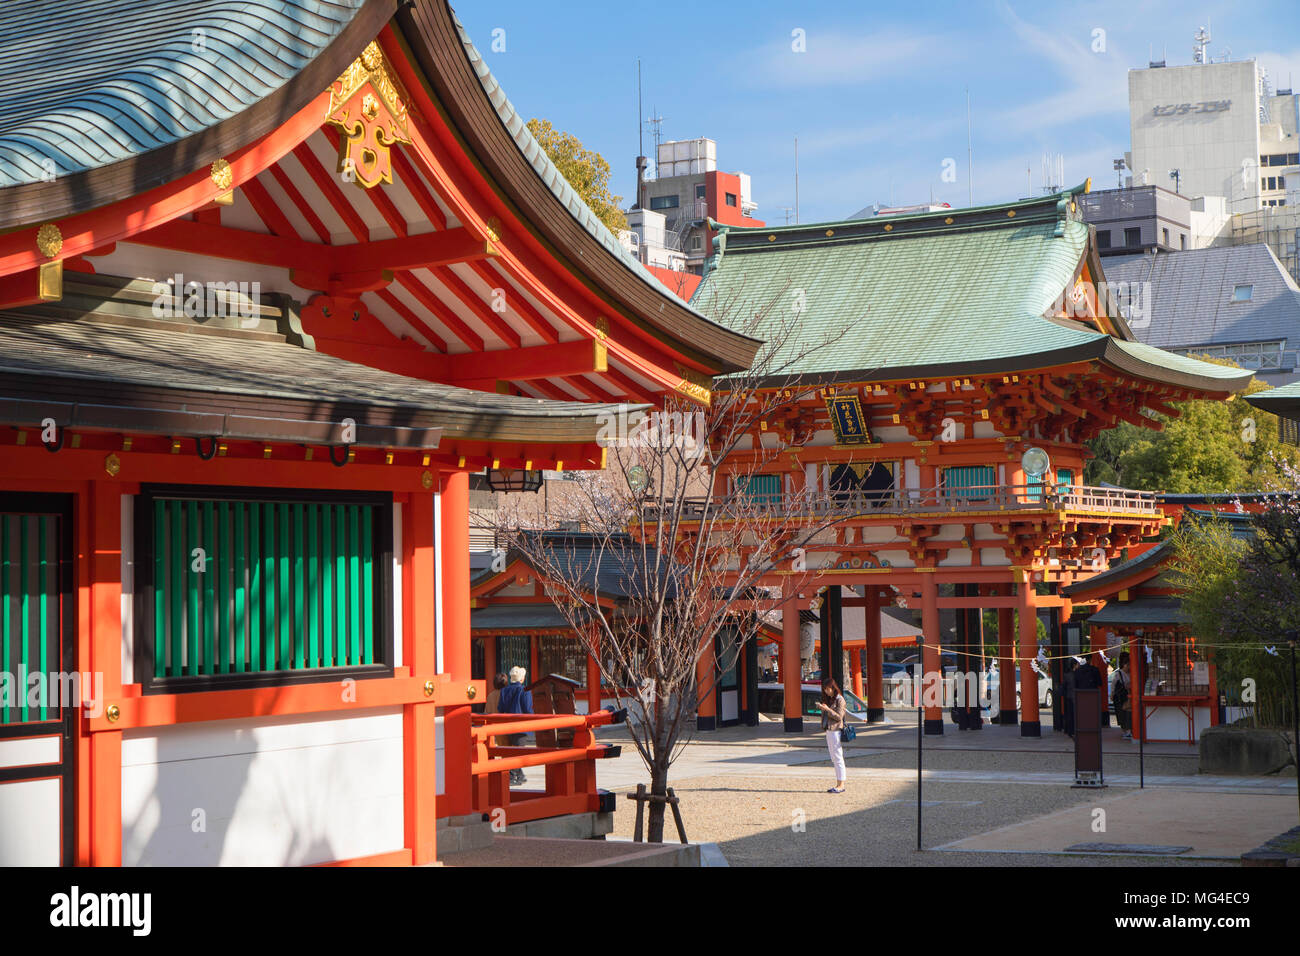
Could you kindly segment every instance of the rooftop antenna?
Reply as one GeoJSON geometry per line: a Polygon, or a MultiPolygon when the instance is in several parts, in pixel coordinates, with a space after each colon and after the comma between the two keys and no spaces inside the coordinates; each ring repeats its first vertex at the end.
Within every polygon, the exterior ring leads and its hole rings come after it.
{"type": "Polygon", "coordinates": [[[642,112],[642,93],[641,60],[638,56],[637,63],[638,111],[638,154],[636,158],[637,177],[636,198],[633,209],[641,209],[644,184],[648,161],[644,153],[644,144],[643,140],[644,126],[641,120],[642,112]]]}
{"type": "Polygon", "coordinates": [[[799,176],[798,153],[798,141],[796,135],[794,141],[795,202],[795,221],[796,225],[800,223],[799,204],[799,176]]]}
{"type": "Polygon", "coordinates": [[[1193,58],[1193,62],[1197,64],[1205,64],[1207,61],[1207,55],[1206,51],[1211,39],[1211,34],[1208,26],[1203,27],[1199,27],[1194,37],[1193,58]]]}
{"type": "Polygon", "coordinates": [[[971,133],[971,116],[969,88],[966,88],[966,96],[968,135],[968,206],[973,207],[973,155],[971,133]]]}
{"type": "Polygon", "coordinates": [[[781,206],[780,208],[784,213],[785,224],[789,225],[791,214],[793,211],[794,207],[790,206],[781,206]]]}
{"type": "Polygon", "coordinates": [[[653,125],[656,154],[656,177],[658,177],[658,165],[659,149],[662,134],[661,129],[661,125],[665,121],[665,117],[657,113],[657,108],[654,108],[654,115],[647,118],[647,122],[653,125]]]}

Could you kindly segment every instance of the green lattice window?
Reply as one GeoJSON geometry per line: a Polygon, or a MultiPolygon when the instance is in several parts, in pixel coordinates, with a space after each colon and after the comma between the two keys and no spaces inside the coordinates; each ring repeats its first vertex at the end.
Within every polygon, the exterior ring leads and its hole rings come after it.
{"type": "Polygon", "coordinates": [[[994,466],[956,466],[943,469],[943,483],[946,494],[950,497],[981,499],[987,498],[991,495],[990,488],[996,481],[994,466]]]}
{"type": "Polygon", "coordinates": [[[340,675],[377,676],[392,673],[391,501],[385,497],[344,493],[325,496],[309,492],[159,489],[147,491],[136,499],[137,676],[150,692],[334,679],[340,675]]]}
{"type": "Polygon", "coordinates": [[[59,563],[65,517],[58,514],[0,512],[0,725],[48,721],[60,717],[57,676],[62,668],[61,622],[68,586],[65,568],[59,563]],[[40,676],[33,692],[32,676],[40,676]]]}

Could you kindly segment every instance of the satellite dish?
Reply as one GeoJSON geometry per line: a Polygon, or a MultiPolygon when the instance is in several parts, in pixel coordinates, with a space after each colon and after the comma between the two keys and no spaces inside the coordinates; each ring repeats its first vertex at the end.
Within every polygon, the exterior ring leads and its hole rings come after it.
{"type": "Polygon", "coordinates": [[[1030,447],[1023,453],[1021,460],[1022,468],[1028,477],[1040,478],[1046,474],[1050,467],[1050,460],[1048,455],[1043,449],[1036,447],[1030,447]]]}

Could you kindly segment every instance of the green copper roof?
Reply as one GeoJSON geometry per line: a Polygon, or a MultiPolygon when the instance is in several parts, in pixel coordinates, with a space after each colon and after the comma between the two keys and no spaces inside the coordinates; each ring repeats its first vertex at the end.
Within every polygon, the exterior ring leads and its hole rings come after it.
{"type": "Polygon", "coordinates": [[[996,206],[843,222],[771,228],[721,227],[707,273],[691,303],[705,315],[773,341],[793,322],[794,331],[779,348],[776,364],[793,363],[781,373],[834,377],[842,381],[1019,371],[1096,358],[1137,375],[1194,388],[1229,391],[1244,387],[1251,374],[1180,357],[1102,333],[1082,323],[1049,318],[1090,254],[1090,229],[1072,208],[1081,187],[1057,195],[996,206]],[[755,329],[746,324],[761,315],[755,329]]]}
{"type": "Polygon", "coordinates": [[[126,160],[192,136],[244,110],[287,83],[339,35],[360,10],[363,0],[29,0],[4,3],[0,9],[0,105],[0,187],[38,182],[126,160]]]}
{"type": "Polygon", "coordinates": [[[1283,417],[1300,420],[1300,380],[1281,387],[1255,393],[1245,397],[1248,402],[1258,408],[1283,417]]]}

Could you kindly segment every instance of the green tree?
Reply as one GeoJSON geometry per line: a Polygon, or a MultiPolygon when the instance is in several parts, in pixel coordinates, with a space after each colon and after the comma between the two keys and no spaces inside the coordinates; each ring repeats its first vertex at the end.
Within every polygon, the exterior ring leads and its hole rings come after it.
{"type": "Polygon", "coordinates": [[[527,128],[560,172],[598,218],[615,234],[627,228],[626,216],[619,207],[622,197],[610,193],[611,166],[599,153],[586,149],[580,140],[572,134],[556,130],[549,121],[535,118],[527,121],[527,128]]]}
{"type": "MultiPolygon", "coordinates": [[[[1134,489],[1178,493],[1250,492],[1264,490],[1280,478],[1280,463],[1297,464],[1297,450],[1279,441],[1277,417],[1250,406],[1240,394],[1225,401],[1195,400],[1173,404],[1181,413],[1178,417],[1152,416],[1165,427],[1160,432],[1126,423],[1104,432],[1087,444],[1096,457],[1087,463],[1084,479],[1088,484],[1111,483],[1134,489]]],[[[1269,388],[1252,378],[1245,395],[1269,388]]],[[[1234,364],[1206,358],[1216,364],[1234,364]]]]}
{"type": "Polygon", "coordinates": [[[1250,687],[1255,698],[1255,720],[1261,726],[1290,727],[1292,702],[1289,654],[1285,642],[1286,633],[1300,628],[1300,496],[1300,474],[1282,465],[1284,481],[1291,481],[1290,495],[1270,499],[1264,511],[1251,517],[1256,536],[1249,543],[1235,538],[1224,520],[1185,521],[1170,534],[1174,550],[1172,583],[1183,592],[1182,607],[1192,633],[1213,646],[1220,684],[1234,701],[1242,698],[1243,688],[1250,687]]]}

